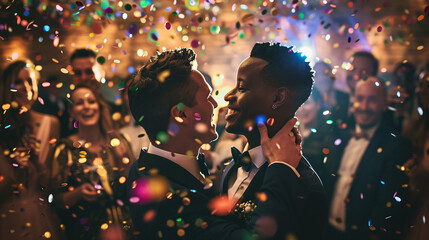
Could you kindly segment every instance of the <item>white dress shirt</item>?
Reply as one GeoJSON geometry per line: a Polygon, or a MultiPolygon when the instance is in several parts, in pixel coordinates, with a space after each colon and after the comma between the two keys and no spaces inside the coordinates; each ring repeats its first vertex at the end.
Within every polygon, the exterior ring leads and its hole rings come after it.
{"type": "MultiPolygon", "coordinates": [[[[329,221],[330,225],[340,231],[344,232],[346,229],[346,199],[349,193],[351,186],[353,182],[356,171],[363,156],[373,136],[379,125],[364,131],[369,135],[369,139],[363,138],[356,139],[354,136],[349,141],[345,149],[341,159],[340,166],[338,172],[338,179],[336,184],[332,202],[331,207],[329,221]]],[[[356,132],[359,133],[363,131],[357,124],[356,128],[356,132]]]]}
{"type": "Polygon", "coordinates": [[[196,156],[189,156],[181,154],[175,153],[170,152],[156,147],[150,143],[148,147],[148,153],[163,157],[177,164],[186,170],[190,173],[196,178],[201,181],[204,182],[204,178],[200,173],[200,171],[196,156]]]}
{"type": "Polygon", "coordinates": [[[250,183],[261,167],[267,160],[264,156],[262,151],[262,147],[258,146],[248,151],[250,156],[251,162],[250,172],[244,170],[242,166],[237,169],[237,175],[236,179],[230,178],[228,185],[228,197],[236,201],[241,197],[246,190],[250,183]]]}
{"type": "MultiPolygon", "coordinates": [[[[229,199],[233,199],[234,201],[238,201],[244,193],[254,177],[258,172],[260,168],[267,160],[265,157],[261,146],[258,146],[249,150],[248,151],[250,156],[251,162],[251,167],[249,171],[245,171],[242,166],[237,169],[236,179],[233,175],[229,180],[228,185],[228,195],[229,199]]],[[[280,164],[278,163],[284,164],[291,168],[299,179],[300,176],[296,169],[292,166],[286,163],[282,162],[274,162],[270,164],[280,164]]],[[[246,149],[248,148],[248,144],[245,148],[246,149]]]]}

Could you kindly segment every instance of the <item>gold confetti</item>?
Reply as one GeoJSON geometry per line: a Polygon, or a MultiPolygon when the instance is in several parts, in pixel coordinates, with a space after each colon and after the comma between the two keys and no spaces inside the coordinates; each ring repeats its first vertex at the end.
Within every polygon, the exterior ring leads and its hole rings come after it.
{"type": "Polygon", "coordinates": [[[187,197],[186,197],[182,199],[182,203],[186,206],[188,206],[190,204],[191,200],[187,197]]]}
{"type": "Polygon", "coordinates": [[[3,104],[2,107],[3,110],[7,110],[10,109],[11,105],[7,103],[8,104],[3,104]]]}
{"type": "Polygon", "coordinates": [[[123,157],[122,159],[122,163],[125,164],[129,164],[130,163],[130,159],[126,157],[123,157]]]}
{"type": "Polygon", "coordinates": [[[175,223],[173,220],[169,219],[169,221],[168,219],[166,225],[169,227],[174,227],[175,223]]]}
{"type": "Polygon", "coordinates": [[[122,116],[120,112],[115,112],[114,114],[113,112],[112,119],[115,121],[119,121],[120,120],[122,116]]]}
{"type": "Polygon", "coordinates": [[[266,202],[268,198],[266,194],[267,193],[261,192],[259,193],[257,193],[255,194],[257,199],[259,199],[259,201],[264,202],[266,202]]]}
{"type": "Polygon", "coordinates": [[[185,230],[184,229],[180,229],[177,231],[177,235],[180,237],[183,237],[185,234],[185,230]]]}
{"type": "Polygon", "coordinates": [[[116,138],[112,138],[110,142],[111,146],[116,147],[120,145],[120,140],[116,138]]]}
{"type": "Polygon", "coordinates": [[[60,63],[59,62],[57,59],[53,58],[52,57],[52,61],[56,63],[60,63]]]}
{"type": "Polygon", "coordinates": [[[209,151],[211,148],[210,144],[203,144],[201,147],[202,151],[203,150],[209,151]]]}
{"type": "Polygon", "coordinates": [[[120,183],[122,184],[126,182],[126,177],[123,176],[119,178],[119,183],[120,183]]]}
{"type": "Polygon", "coordinates": [[[109,227],[107,223],[103,223],[105,224],[102,224],[100,228],[103,230],[109,229],[107,228],[109,227]]]}
{"type": "Polygon", "coordinates": [[[44,235],[44,237],[48,239],[51,238],[51,233],[49,232],[45,232],[44,235]]]}
{"type": "Polygon", "coordinates": [[[165,79],[170,76],[170,71],[168,70],[166,70],[158,74],[157,79],[158,77],[158,79],[161,83],[165,82],[165,79]]]}

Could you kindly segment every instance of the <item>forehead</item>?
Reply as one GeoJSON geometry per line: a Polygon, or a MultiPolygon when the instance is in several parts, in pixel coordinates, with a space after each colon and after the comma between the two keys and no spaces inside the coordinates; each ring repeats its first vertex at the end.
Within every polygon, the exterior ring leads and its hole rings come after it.
{"type": "Polygon", "coordinates": [[[195,83],[199,86],[199,90],[208,91],[206,92],[211,92],[212,90],[212,89],[206,81],[203,75],[197,70],[192,70],[192,72],[190,74],[189,79],[195,83]]]}
{"type": "Polygon", "coordinates": [[[354,56],[356,57],[352,57],[351,61],[354,67],[364,67],[369,68],[373,66],[373,63],[371,58],[370,57],[362,56],[354,56]]]}
{"type": "Polygon", "coordinates": [[[83,98],[95,98],[94,94],[93,93],[90,89],[86,88],[79,88],[73,92],[71,97],[74,98],[80,99],[83,98]]]}
{"type": "Polygon", "coordinates": [[[95,63],[95,59],[92,57],[85,57],[83,58],[75,58],[72,62],[72,67],[76,69],[77,68],[83,68],[92,67],[95,63]]]}
{"type": "Polygon", "coordinates": [[[375,81],[362,81],[358,83],[356,87],[356,93],[355,91],[356,96],[375,96],[379,98],[383,98],[384,96],[383,88],[381,85],[377,86],[375,81]]]}
{"type": "Polygon", "coordinates": [[[256,73],[259,77],[259,75],[263,68],[267,65],[268,65],[268,62],[262,59],[254,57],[249,57],[246,59],[240,64],[238,72],[241,75],[251,76],[255,76],[256,73]]]}

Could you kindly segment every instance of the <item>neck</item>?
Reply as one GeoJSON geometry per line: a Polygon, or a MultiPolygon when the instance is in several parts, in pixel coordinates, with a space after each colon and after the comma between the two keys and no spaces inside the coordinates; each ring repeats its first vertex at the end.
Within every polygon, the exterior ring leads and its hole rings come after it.
{"type": "MultiPolygon", "coordinates": [[[[279,115],[276,120],[272,126],[267,126],[268,137],[271,138],[290,120],[293,116],[293,115],[283,118],[279,115]]],[[[245,135],[248,141],[249,145],[249,149],[255,148],[261,144],[260,141],[260,136],[258,127],[255,125],[251,132],[246,135],[245,135]]]]}
{"type": "Polygon", "coordinates": [[[201,147],[201,144],[199,144],[193,139],[189,139],[189,136],[185,137],[183,135],[182,137],[180,133],[174,136],[170,136],[169,140],[165,143],[158,145],[151,141],[152,145],[164,150],[167,151],[184,155],[189,155],[190,151],[191,152],[193,156],[197,156],[199,152],[199,148],[201,147]]]}
{"type": "Polygon", "coordinates": [[[78,136],[80,139],[84,139],[87,142],[95,143],[99,141],[99,140],[103,138],[100,128],[97,124],[97,126],[81,126],[81,124],[78,128],[78,136]]]}

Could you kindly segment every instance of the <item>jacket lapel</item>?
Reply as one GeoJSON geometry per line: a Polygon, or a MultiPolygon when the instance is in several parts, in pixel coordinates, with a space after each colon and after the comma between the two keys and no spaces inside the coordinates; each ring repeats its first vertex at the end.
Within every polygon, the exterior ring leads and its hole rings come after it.
{"type": "Polygon", "coordinates": [[[232,160],[226,167],[224,170],[224,173],[222,174],[222,178],[220,186],[220,193],[223,194],[228,194],[228,183],[232,173],[236,172],[237,170],[237,166],[235,165],[235,161],[232,160]]]}
{"type": "Polygon", "coordinates": [[[355,174],[354,180],[350,189],[349,196],[353,189],[359,184],[359,180],[367,179],[365,175],[369,174],[367,169],[373,170],[375,167],[376,162],[378,158],[377,155],[378,154],[377,149],[381,146],[383,146],[383,140],[385,135],[383,126],[380,125],[380,126],[376,131],[362,157],[358,167],[355,174]],[[374,167],[369,167],[369,166],[373,166],[374,167]]]}
{"type": "Polygon", "coordinates": [[[169,181],[179,184],[190,189],[194,189],[201,192],[208,192],[204,188],[203,184],[185,169],[173,162],[165,158],[155,155],[147,153],[142,151],[138,160],[139,171],[146,170],[144,171],[149,171],[153,169],[156,169],[160,175],[167,177],[169,181]]]}
{"type": "Polygon", "coordinates": [[[267,167],[268,166],[268,162],[265,162],[260,168],[248,186],[246,190],[240,198],[237,203],[245,202],[246,201],[255,199],[255,193],[259,190],[262,185],[267,167]]]}

